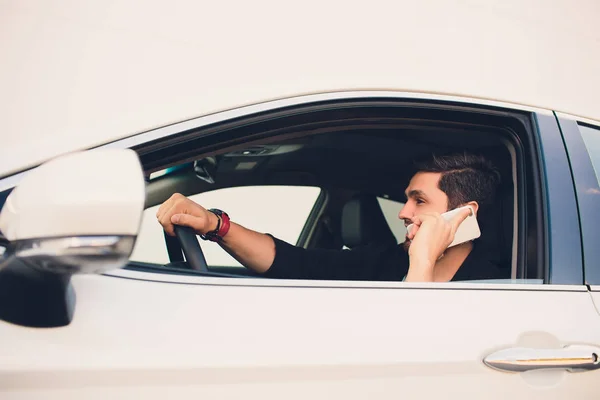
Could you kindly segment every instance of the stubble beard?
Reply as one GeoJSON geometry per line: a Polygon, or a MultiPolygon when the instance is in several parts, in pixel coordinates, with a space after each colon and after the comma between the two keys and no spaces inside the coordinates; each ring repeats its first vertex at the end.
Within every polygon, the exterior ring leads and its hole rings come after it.
{"type": "Polygon", "coordinates": [[[407,239],[404,239],[406,240],[402,243],[403,248],[407,253],[411,244],[411,241],[407,239]]]}

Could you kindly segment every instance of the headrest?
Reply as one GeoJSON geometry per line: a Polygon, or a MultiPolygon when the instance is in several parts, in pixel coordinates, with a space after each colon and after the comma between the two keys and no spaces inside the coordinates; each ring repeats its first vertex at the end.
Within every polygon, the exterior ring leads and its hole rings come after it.
{"type": "Polygon", "coordinates": [[[346,203],[342,211],[341,228],[342,239],[347,247],[352,248],[366,245],[377,242],[382,243],[390,242],[395,244],[396,240],[384,216],[376,197],[371,195],[358,195],[346,203]]]}

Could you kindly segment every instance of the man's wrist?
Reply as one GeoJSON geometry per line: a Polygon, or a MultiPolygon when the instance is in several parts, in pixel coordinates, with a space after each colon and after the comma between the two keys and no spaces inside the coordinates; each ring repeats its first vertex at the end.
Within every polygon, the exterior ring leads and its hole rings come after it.
{"type": "Polygon", "coordinates": [[[209,209],[208,212],[213,215],[216,219],[216,227],[212,230],[200,235],[203,240],[208,240],[216,242],[221,242],[225,236],[228,232],[230,227],[230,221],[229,217],[227,213],[221,210],[217,209],[209,209]]]}
{"type": "Polygon", "coordinates": [[[215,214],[213,212],[207,211],[208,216],[209,216],[208,220],[209,220],[208,226],[205,232],[201,232],[201,234],[205,234],[209,232],[215,231],[218,227],[220,223],[219,217],[215,214]]]}

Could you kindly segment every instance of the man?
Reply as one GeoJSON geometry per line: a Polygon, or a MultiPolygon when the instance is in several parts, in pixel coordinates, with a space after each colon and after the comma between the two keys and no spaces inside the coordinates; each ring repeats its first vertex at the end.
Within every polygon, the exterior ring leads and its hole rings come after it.
{"type": "Polygon", "coordinates": [[[486,207],[490,207],[499,183],[499,172],[482,157],[466,154],[458,154],[434,158],[417,166],[417,170],[405,191],[407,200],[399,215],[406,225],[414,224],[416,229],[406,236],[406,240],[402,245],[376,244],[353,250],[333,250],[305,249],[293,246],[271,236],[253,231],[228,220],[219,210],[209,211],[179,194],[175,194],[161,205],[157,213],[158,220],[169,235],[174,235],[174,225],[190,226],[198,235],[221,236],[216,239],[222,247],[243,265],[267,277],[297,279],[387,280],[392,281],[423,282],[441,282],[466,279],[491,279],[501,277],[501,272],[475,240],[448,248],[459,225],[470,213],[466,210],[447,222],[440,214],[461,206],[470,205],[476,214],[486,207]]]}

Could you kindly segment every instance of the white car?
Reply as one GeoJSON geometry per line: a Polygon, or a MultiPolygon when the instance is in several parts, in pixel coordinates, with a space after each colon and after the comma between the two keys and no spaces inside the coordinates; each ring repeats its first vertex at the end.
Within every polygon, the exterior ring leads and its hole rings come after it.
{"type": "Polygon", "coordinates": [[[249,398],[270,399],[323,398],[598,399],[600,387],[600,116],[597,102],[600,64],[597,53],[586,53],[598,40],[598,32],[584,28],[598,9],[591,1],[588,14],[579,8],[576,22],[530,62],[503,61],[502,50],[527,58],[534,39],[553,40],[568,7],[559,5],[541,10],[531,4],[435,4],[435,14],[428,6],[398,3],[377,7],[380,22],[368,22],[363,10],[344,5],[344,22],[338,7],[325,4],[311,12],[311,3],[289,11],[294,18],[275,20],[253,10],[261,4],[242,3],[224,19],[225,5],[188,2],[167,18],[159,5],[144,5],[144,19],[133,2],[73,2],[62,8],[11,1],[0,4],[0,21],[21,46],[1,42],[0,48],[15,56],[0,81],[14,90],[1,93],[2,131],[11,133],[0,162],[0,399],[47,398],[249,398]],[[351,250],[374,241],[404,238],[404,226],[397,218],[413,161],[423,155],[466,150],[484,154],[500,168],[503,185],[483,234],[499,248],[497,257],[505,267],[505,279],[435,283],[268,279],[248,271],[214,244],[182,234],[176,238],[165,236],[155,217],[157,206],[177,191],[207,206],[225,209],[234,221],[306,248],[351,250]],[[531,31],[528,24],[537,10],[553,22],[531,31]],[[585,65],[556,85],[556,71],[581,63],[585,65]],[[505,38],[494,35],[510,15],[513,20],[505,38]],[[581,45],[571,55],[560,54],[576,37],[581,45]],[[477,25],[480,36],[453,26],[477,25]],[[486,50],[493,36],[497,51],[486,50]]]}

